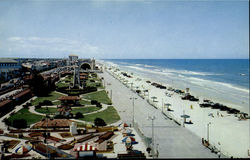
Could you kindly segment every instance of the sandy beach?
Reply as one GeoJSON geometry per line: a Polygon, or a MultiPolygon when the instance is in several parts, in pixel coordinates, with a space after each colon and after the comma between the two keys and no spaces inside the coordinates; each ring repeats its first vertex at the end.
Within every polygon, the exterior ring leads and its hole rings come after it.
{"type": "MultiPolygon", "coordinates": [[[[150,126],[145,117],[143,121],[139,117],[138,113],[145,114],[156,115],[155,126],[164,126],[170,122],[175,123],[174,121],[181,124],[179,128],[191,131],[197,138],[201,147],[205,147],[201,145],[201,138],[209,139],[210,144],[218,149],[227,157],[249,158],[249,151],[250,147],[249,140],[249,119],[243,120],[239,120],[238,115],[229,114],[225,111],[220,111],[219,109],[201,108],[199,105],[206,97],[199,96],[199,102],[193,102],[181,99],[183,96],[172,91],[168,91],[167,89],[161,89],[157,88],[151,84],[152,82],[159,83],[154,78],[148,79],[150,78],[140,77],[134,74],[126,73],[132,77],[123,76],[121,72],[125,72],[126,71],[117,70],[117,68],[113,66],[111,70],[106,70],[109,74],[113,76],[125,86],[134,92],[137,90],[148,90],[148,92],[143,92],[139,95],[144,98],[140,104],[143,109],[135,114],[135,121],[139,122],[141,120],[142,127],[146,133],[150,131],[150,126]],[[187,121],[191,120],[193,124],[183,124],[184,119],[180,116],[184,114],[190,116],[187,121]],[[152,104],[156,109],[151,106],[152,110],[151,111],[146,107],[146,103],[152,104]],[[170,109],[173,111],[168,111],[165,104],[170,103],[170,109]],[[171,121],[162,114],[162,112],[174,120],[171,121]],[[161,121],[159,117],[164,117],[166,118],[165,122],[161,121]],[[166,96],[166,92],[170,95],[172,96],[166,96]],[[147,83],[146,81],[150,81],[151,83],[147,83]]],[[[174,149],[180,149],[176,146],[169,146],[165,150],[169,152],[171,147],[177,147],[174,149]]],[[[122,118],[131,117],[131,113],[127,113],[128,114],[120,117],[122,118]]],[[[164,141],[164,135],[157,137],[160,141],[164,141]]],[[[118,112],[125,112],[126,108],[119,108],[118,112]]],[[[177,127],[172,123],[171,130],[175,130],[177,127]]],[[[212,156],[208,154],[204,154],[199,157],[207,157],[212,156]]],[[[173,87],[169,84],[160,84],[169,87],[173,87]]],[[[160,149],[160,156],[164,151],[164,149],[160,149]]],[[[189,92],[192,96],[192,87],[189,92]]],[[[172,141],[178,141],[178,137],[172,141]]],[[[110,80],[105,79],[108,84],[110,80]]],[[[162,157],[169,157],[166,155],[162,155],[162,157]]],[[[185,149],[189,148],[191,146],[186,146],[185,149]]],[[[159,147],[160,146],[162,142],[159,142],[159,147]]],[[[110,88],[109,84],[106,88],[110,88]]],[[[200,153],[199,149],[196,153],[200,153]]],[[[109,76],[105,76],[106,79],[109,76]]],[[[196,97],[199,95],[193,95],[196,97]]]]}

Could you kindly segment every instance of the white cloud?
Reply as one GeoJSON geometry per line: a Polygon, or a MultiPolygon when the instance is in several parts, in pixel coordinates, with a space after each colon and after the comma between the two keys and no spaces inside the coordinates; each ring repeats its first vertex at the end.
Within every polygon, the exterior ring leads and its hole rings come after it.
{"type": "Polygon", "coordinates": [[[69,39],[54,37],[9,37],[5,46],[6,47],[7,47],[9,51],[16,52],[22,52],[37,53],[41,53],[45,52],[47,53],[64,54],[68,54],[73,53],[78,54],[82,54],[87,57],[91,56],[95,56],[99,51],[99,47],[90,44],[84,41],[73,40],[69,39]]]}

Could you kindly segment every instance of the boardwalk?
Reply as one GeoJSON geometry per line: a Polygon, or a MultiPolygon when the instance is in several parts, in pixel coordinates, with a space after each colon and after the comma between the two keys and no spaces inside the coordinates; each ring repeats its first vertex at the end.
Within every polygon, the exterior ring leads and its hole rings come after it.
{"type": "Polygon", "coordinates": [[[131,97],[133,96],[137,98],[134,106],[135,114],[134,112],[135,121],[139,126],[141,130],[146,136],[151,137],[152,132],[151,127],[152,121],[147,120],[148,115],[153,115],[157,118],[154,121],[155,126],[154,129],[155,147],[158,143],[159,158],[217,158],[218,156],[213,153],[201,144],[201,139],[193,133],[186,129],[176,124],[176,123],[162,115],[161,111],[156,109],[151,106],[144,100],[138,96],[133,93],[132,91],[106,72],[98,75],[104,77],[105,83],[111,83],[111,85],[106,85],[107,91],[112,92],[112,99],[114,106],[119,113],[122,120],[130,124],[132,123],[132,112],[133,110],[131,97]]]}

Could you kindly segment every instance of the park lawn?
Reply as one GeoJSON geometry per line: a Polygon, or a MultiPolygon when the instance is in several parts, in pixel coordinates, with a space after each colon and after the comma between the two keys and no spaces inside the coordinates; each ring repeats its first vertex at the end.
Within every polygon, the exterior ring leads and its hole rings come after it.
{"type": "Polygon", "coordinates": [[[58,112],[56,107],[55,109],[54,107],[52,108],[53,107],[48,107],[48,111],[46,108],[47,107],[42,107],[38,109],[36,109],[34,110],[40,113],[47,114],[53,114],[57,112],[58,112]]]}
{"type": "Polygon", "coordinates": [[[92,87],[96,87],[96,83],[94,82],[92,82],[89,80],[86,81],[86,86],[92,87]]]}
{"type": "Polygon", "coordinates": [[[107,123],[105,124],[110,124],[118,121],[119,119],[120,121],[120,117],[117,112],[113,106],[107,106],[109,107],[105,110],[100,112],[87,115],[85,115],[83,116],[85,117],[80,119],[82,120],[94,123],[94,121],[96,118],[100,118],[104,120],[107,123]]]}
{"type": "Polygon", "coordinates": [[[85,100],[81,100],[79,101],[81,105],[91,105],[91,102],[85,100]]]}
{"type": "Polygon", "coordinates": [[[31,104],[34,105],[34,106],[40,104],[38,103],[45,101],[43,100],[48,100],[52,101],[57,99],[62,96],[64,95],[62,94],[60,94],[55,92],[51,92],[48,96],[44,97],[38,97],[34,100],[31,101],[31,104]]]}
{"type": "Polygon", "coordinates": [[[64,88],[69,86],[69,83],[58,82],[56,85],[57,88],[64,88]]]}
{"type": "Polygon", "coordinates": [[[69,81],[72,82],[73,81],[73,77],[67,77],[63,80],[65,81],[69,81]]]}
{"type": "Polygon", "coordinates": [[[16,119],[24,119],[26,120],[28,125],[30,125],[39,121],[43,118],[44,118],[44,117],[40,115],[34,114],[28,111],[28,109],[24,108],[23,108],[17,112],[13,115],[8,118],[8,119],[11,123],[12,124],[14,123],[12,122],[16,119]]]}
{"type": "Polygon", "coordinates": [[[85,107],[79,108],[72,108],[72,109],[71,113],[76,114],[77,112],[81,112],[83,114],[93,112],[101,109],[101,108],[93,106],[89,107],[85,107]]]}
{"type": "Polygon", "coordinates": [[[111,104],[111,101],[108,96],[105,90],[101,90],[103,91],[90,92],[92,93],[85,94],[84,93],[83,98],[91,100],[95,100],[101,103],[107,104],[111,104]]]}
{"type": "Polygon", "coordinates": [[[51,103],[53,103],[53,105],[61,105],[61,101],[56,101],[51,103]]]}

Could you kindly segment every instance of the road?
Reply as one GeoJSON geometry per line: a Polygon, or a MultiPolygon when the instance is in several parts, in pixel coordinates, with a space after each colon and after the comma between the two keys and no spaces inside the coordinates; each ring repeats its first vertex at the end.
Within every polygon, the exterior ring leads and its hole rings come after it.
{"type": "Polygon", "coordinates": [[[137,95],[132,92],[132,91],[106,72],[105,70],[104,73],[97,74],[101,77],[104,77],[105,83],[106,89],[109,93],[110,97],[112,94],[112,101],[120,116],[123,121],[129,123],[127,124],[132,124],[133,112],[133,107],[131,97],[135,97],[137,98],[134,102],[134,113],[135,121],[139,126],[140,130],[144,133],[145,136],[150,137],[152,136],[152,121],[147,119],[148,116],[155,116],[156,118],[154,121],[154,131],[155,147],[158,143],[159,158],[215,158],[219,157],[201,144],[201,139],[193,133],[187,129],[166,118],[161,112],[150,105],[143,99],[137,95]],[[112,85],[106,85],[108,83],[112,85]]]}

